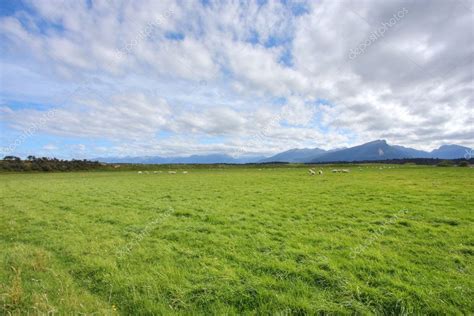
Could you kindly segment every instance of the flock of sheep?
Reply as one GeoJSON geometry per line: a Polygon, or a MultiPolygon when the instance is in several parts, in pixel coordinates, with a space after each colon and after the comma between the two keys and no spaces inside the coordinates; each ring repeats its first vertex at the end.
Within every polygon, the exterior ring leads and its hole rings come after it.
{"type": "MultiPolygon", "coordinates": [[[[312,169],[307,170],[309,171],[309,175],[312,176],[316,175],[316,172],[312,169]]],[[[323,175],[323,171],[321,169],[318,171],[318,175],[323,175]]]]}
{"type": "MultiPolygon", "coordinates": [[[[349,170],[347,169],[334,169],[330,171],[333,173],[349,173],[349,170]]],[[[316,175],[316,171],[312,169],[308,169],[309,175],[312,176],[316,175]]],[[[319,169],[317,173],[319,175],[323,175],[323,170],[319,169]]]]}
{"type": "Polygon", "coordinates": [[[335,173],[349,173],[349,170],[347,169],[333,169],[332,172],[335,173]]]}
{"type": "MultiPolygon", "coordinates": [[[[376,168],[380,170],[387,169],[398,168],[400,167],[394,166],[367,166],[364,168],[376,168]]],[[[333,173],[348,173],[351,171],[348,169],[334,169],[330,171],[333,173]]],[[[312,176],[316,175],[316,171],[313,169],[308,169],[309,175],[312,176]]],[[[317,173],[319,175],[323,175],[323,170],[320,169],[317,173]]],[[[362,167],[358,167],[359,171],[362,171],[363,169],[362,167]]]]}
{"type": "MultiPolygon", "coordinates": [[[[145,172],[139,171],[136,173],[141,174],[150,174],[150,172],[148,171],[143,171],[145,172]]],[[[153,171],[153,174],[159,174],[163,173],[163,171],[153,171]]],[[[177,174],[177,171],[168,171],[168,174],[177,174]]],[[[186,174],[189,172],[187,171],[182,171],[182,174],[186,174]]]]}
{"type": "MultiPolygon", "coordinates": [[[[323,175],[323,170],[321,170],[321,169],[316,172],[315,170],[310,168],[308,171],[310,176],[313,176],[317,174],[319,175],[323,175]]],[[[348,169],[334,169],[330,171],[333,173],[348,173],[351,171],[348,169]]],[[[139,171],[136,173],[141,174],[150,174],[150,172],[148,171],[139,171]]],[[[382,169],[389,168],[387,169],[396,168],[396,167],[387,166],[389,167],[382,166],[384,167],[378,167],[380,169],[382,169]]],[[[159,174],[163,173],[163,171],[153,171],[153,174],[159,174]]],[[[179,172],[175,171],[168,171],[168,174],[176,174],[179,172]]],[[[188,171],[183,171],[180,173],[184,174],[188,174],[188,171]]],[[[362,170],[361,166],[360,168],[359,166],[359,170],[362,170]]],[[[260,171],[263,169],[257,169],[260,171]]],[[[377,168],[377,167],[371,167],[373,168],[377,168]]],[[[370,167],[365,167],[368,168],[370,167]]]]}

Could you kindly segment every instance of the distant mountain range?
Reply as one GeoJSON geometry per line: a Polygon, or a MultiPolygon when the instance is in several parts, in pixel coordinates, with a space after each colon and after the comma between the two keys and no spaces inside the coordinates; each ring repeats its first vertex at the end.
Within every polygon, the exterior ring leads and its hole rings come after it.
{"type": "Polygon", "coordinates": [[[429,158],[450,159],[463,158],[466,153],[470,151],[470,148],[457,145],[445,145],[430,152],[415,149],[396,145],[390,145],[384,140],[377,140],[365,144],[343,149],[330,151],[326,151],[319,149],[312,149],[316,154],[311,157],[301,157],[297,155],[291,156],[292,150],[262,160],[262,162],[281,161],[281,155],[285,154],[284,159],[289,162],[300,162],[305,163],[314,162],[361,161],[398,159],[411,158],[429,158]]]}
{"type": "Polygon", "coordinates": [[[419,158],[455,159],[459,158],[463,158],[465,154],[471,150],[470,148],[457,145],[444,145],[430,152],[415,149],[396,145],[390,145],[384,140],[378,140],[348,148],[337,149],[328,151],[317,148],[292,149],[275,155],[270,157],[242,157],[236,158],[223,154],[195,155],[184,157],[164,157],[156,156],[134,157],[112,157],[96,158],[95,160],[108,163],[130,163],[153,164],[201,164],[224,163],[232,164],[255,163],[286,162],[293,163],[330,162],[345,161],[347,162],[360,161],[419,158]]]}
{"type": "Polygon", "coordinates": [[[306,148],[302,149],[292,149],[278,154],[271,157],[260,160],[261,163],[266,162],[288,162],[293,163],[309,161],[314,158],[326,153],[326,151],[322,149],[317,148],[311,149],[306,148]]]}
{"type": "Polygon", "coordinates": [[[208,155],[195,155],[179,157],[167,157],[153,156],[131,157],[103,157],[95,158],[94,160],[107,163],[126,163],[149,164],[207,164],[222,163],[233,164],[256,163],[266,158],[262,156],[236,158],[223,154],[210,154],[208,155]]]}

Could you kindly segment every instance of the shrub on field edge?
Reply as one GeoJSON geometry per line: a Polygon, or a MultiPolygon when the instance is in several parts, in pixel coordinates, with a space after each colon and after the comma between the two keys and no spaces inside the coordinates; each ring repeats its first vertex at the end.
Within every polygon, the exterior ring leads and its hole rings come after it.
{"type": "Polygon", "coordinates": [[[462,161],[457,165],[460,167],[467,167],[469,166],[469,162],[467,161],[462,161]]]}
{"type": "Polygon", "coordinates": [[[440,162],[436,165],[439,167],[449,167],[453,165],[453,163],[452,162],[447,160],[444,160],[440,162]]]}

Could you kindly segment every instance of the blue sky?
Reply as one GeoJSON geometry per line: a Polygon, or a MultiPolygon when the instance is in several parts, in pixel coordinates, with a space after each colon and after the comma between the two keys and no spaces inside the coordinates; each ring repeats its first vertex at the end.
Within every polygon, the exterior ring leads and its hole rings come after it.
{"type": "Polygon", "coordinates": [[[339,148],[382,138],[389,142],[424,149],[431,149],[443,144],[454,143],[472,147],[474,136],[472,67],[473,45],[473,24],[472,3],[467,1],[339,1],[94,1],[6,1],[0,3],[0,72],[0,102],[1,154],[54,156],[64,158],[91,158],[101,156],[163,155],[168,156],[214,153],[226,153],[232,155],[266,155],[297,147],[339,148]],[[375,39],[370,35],[382,29],[384,34],[375,39]]]}

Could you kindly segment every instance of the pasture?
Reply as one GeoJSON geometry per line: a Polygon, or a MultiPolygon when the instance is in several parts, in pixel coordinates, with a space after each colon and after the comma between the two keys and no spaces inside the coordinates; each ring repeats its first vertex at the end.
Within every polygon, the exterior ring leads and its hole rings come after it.
{"type": "Polygon", "coordinates": [[[326,313],[445,314],[470,314],[474,312],[474,279],[473,275],[474,235],[474,169],[407,166],[385,169],[370,165],[361,168],[349,166],[350,173],[331,173],[331,167],[323,167],[324,175],[308,176],[308,167],[236,167],[185,169],[189,172],[139,174],[135,171],[21,174],[1,174],[0,249],[0,314],[54,313],[121,314],[268,314],[281,315],[326,313]]]}

